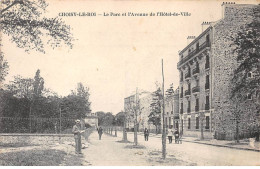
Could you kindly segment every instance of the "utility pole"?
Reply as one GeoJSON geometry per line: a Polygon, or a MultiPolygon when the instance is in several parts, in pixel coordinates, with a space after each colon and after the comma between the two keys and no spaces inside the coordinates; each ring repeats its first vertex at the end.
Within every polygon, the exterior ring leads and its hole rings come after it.
{"type": "Polygon", "coordinates": [[[166,157],[166,137],[165,122],[165,109],[164,94],[164,77],[163,62],[163,58],[162,61],[162,97],[163,105],[162,103],[163,110],[162,115],[163,121],[163,125],[162,140],[162,158],[165,159],[166,157]]]}

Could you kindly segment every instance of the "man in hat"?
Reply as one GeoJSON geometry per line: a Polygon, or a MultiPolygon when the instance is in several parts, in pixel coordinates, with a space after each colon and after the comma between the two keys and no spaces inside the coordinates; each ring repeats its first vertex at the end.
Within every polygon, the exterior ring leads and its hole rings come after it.
{"type": "Polygon", "coordinates": [[[76,123],[73,127],[72,132],[74,134],[75,142],[75,153],[78,154],[82,154],[81,149],[81,133],[85,132],[83,131],[85,130],[80,130],[81,126],[80,128],[80,120],[78,119],[77,118],[76,123]]]}

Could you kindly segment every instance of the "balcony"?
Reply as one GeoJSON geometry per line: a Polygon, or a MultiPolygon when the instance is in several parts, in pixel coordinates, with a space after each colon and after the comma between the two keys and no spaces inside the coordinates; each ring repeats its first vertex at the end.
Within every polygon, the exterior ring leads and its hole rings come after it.
{"type": "Polygon", "coordinates": [[[197,86],[192,88],[192,93],[196,93],[200,92],[200,86],[197,86]]]}
{"type": "Polygon", "coordinates": [[[191,77],[191,73],[189,72],[185,74],[185,79],[190,78],[191,77]]]}
{"type": "Polygon", "coordinates": [[[187,108],[187,112],[189,115],[191,111],[189,107],[187,108]]]}
{"type": "Polygon", "coordinates": [[[178,62],[177,66],[179,66],[186,62],[187,61],[195,55],[202,51],[204,49],[208,47],[210,47],[210,43],[208,42],[204,42],[204,43],[200,45],[198,49],[191,52],[185,57],[184,58],[179,61],[181,62],[178,62]]]}
{"type": "Polygon", "coordinates": [[[195,106],[195,112],[198,112],[199,110],[199,106],[195,106]]]}
{"type": "Polygon", "coordinates": [[[191,91],[190,90],[186,90],[185,92],[185,96],[187,96],[191,95],[191,91]]]}
{"type": "Polygon", "coordinates": [[[208,88],[209,90],[209,85],[210,87],[209,83],[206,83],[205,86],[206,91],[208,88]]]}
{"type": "Polygon", "coordinates": [[[192,72],[193,75],[198,74],[200,72],[199,68],[194,68],[192,72]]]}
{"type": "Polygon", "coordinates": [[[210,108],[209,104],[205,104],[205,110],[209,110],[209,106],[210,108]]]}

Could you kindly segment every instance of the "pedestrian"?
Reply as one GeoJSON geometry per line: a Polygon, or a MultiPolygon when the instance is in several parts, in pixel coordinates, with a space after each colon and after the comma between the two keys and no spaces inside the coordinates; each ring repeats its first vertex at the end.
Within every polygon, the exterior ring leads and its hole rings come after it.
{"type": "Polygon", "coordinates": [[[146,128],[145,127],[144,133],[145,141],[148,141],[149,133],[148,129],[146,128]]]}
{"type": "Polygon", "coordinates": [[[172,140],[173,134],[174,132],[172,128],[171,127],[168,131],[168,136],[169,144],[173,143],[172,142],[172,140]]]}
{"type": "Polygon", "coordinates": [[[174,131],[175,139],[175,145],[177,143],[178,145],[179,141],[179,132],[177,128],[175,132],[174,131]]]}
{"type": "Polygon", "coordinates": [[[100,141],[103,133],[103,129],[100,127],[99,127],[98,131],[99,137],[99,139],[100,141]]]}
{"type": "Polygon", "coordinates": [[[72,133],[74,134],[75,144],[75,153],[78,154],[82,154],[81,149],[82,145],[81,144],[81,133],[85,132],[83,131],[85,130],[80,130],[80,121],[78,118],[75,122],[77,123],[73,126],[72,133]]]}

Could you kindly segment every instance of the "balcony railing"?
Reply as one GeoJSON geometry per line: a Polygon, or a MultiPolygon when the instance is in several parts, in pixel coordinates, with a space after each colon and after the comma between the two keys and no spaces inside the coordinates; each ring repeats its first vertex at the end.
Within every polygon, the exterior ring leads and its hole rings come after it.
{"type": "Polygon", "coordinates": [[[194,68],[192,72],[193,75],[199,73],[200,72],[199,68],[194,68]]]}
{"type": "Polygon", "coordinates": [[[189,107],[188,106],[187,110],[188,115],[191,111],[189,107]]]}
{"type": "Polygon", "coordinates": [[[195,106],[195,112],[198,112],[199,110],[199,106],[195,106]]]}
{"type": "Polygon", "coordinates": [[[187,61],[195,55],[204,49],[204,48],[209,47],[210,47],[210,43],[208,42],[204,42],[204,43],[200,45],[198,50],[195,50],[189,53],[187,56],[180,60],[180,62],[178,62],[178,66],[179,66],[187,61]]]}
{"type": "Polygon", "coordinates": [[[195,93],[200,92],[200,86],[197,86],[192,88],[192,93],[195,93]]]}
{"type": "Polygon", "coordinates": [[[209,110],[209,104],[205,104],[205,110],[209,110]]]}
{"type": "Polygon", "coordinates": [[[191,91],[190,90],[186,90],[185,92],[185,96],[191,95],[191,91]]]}
{"type": "Polygon", "coordinates": [[[205,89],[209,89],[210,86],[209,83],[206,83],[205,85],[205,89]]]}
{"type": "Polygon", "coordinates": [[[191,73],[189,72],[185,74],[185,79],[189,78],[190,76],[191,78],[191,73]]]}

